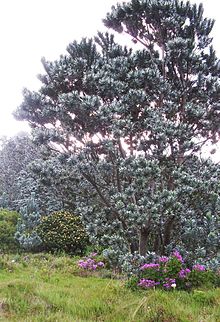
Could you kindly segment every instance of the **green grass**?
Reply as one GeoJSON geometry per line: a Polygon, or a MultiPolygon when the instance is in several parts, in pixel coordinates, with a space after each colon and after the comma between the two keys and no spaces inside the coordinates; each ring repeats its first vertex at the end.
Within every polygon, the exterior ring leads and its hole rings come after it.
{"type": "Polygon", "coordinates": [[[87,321],[126,322],[130,321],[139,322],[165,322],[180,321],[184,322],[188,321],[197,322],[216,322],[220,321],[220,289],[203,290],[199,290],[189,293],[182,291],[175,291],[167,292],[159,290],[143,292],[134,292],[124,287],[123,281],[90,276],[86,277],[78,276],[79,273],[72,259],[68,257],[54,257],[50,255],[37,255],[24,258],[18,257],[15,263],[11,263],[12,257],[9,256],[1,260],[0,281],[0,321],[31,321],[44,322],[48,321],[77,322],[87,321]]]}

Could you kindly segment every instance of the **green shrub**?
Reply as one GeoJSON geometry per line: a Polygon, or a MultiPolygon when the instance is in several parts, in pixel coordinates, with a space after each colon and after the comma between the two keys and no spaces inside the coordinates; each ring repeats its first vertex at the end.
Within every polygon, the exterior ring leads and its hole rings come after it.
{"type": "Polygon", "coordinates": [[[80,218],[66,211],[61,211],[55,213],[48,216],[42,217],[41,222],[37,229],[37,233],[42,240],[44,249],[48,251],[57,252],[64,252],[70,254],[82,254],[85,250],[88,243],[88,237],[82,224],[80,218]]]}
{"type": "Polygon", "coordinates": [[[195,288],[204,288],[202,287],[210,288],[214,285],[217,287],[219,287],[219,281],[220,277],[219,274],[216,273],[210,270],[203,271],[191,270],[193,271],[189,274],[189,278],[188,279],[190,284],[195,288]]]}
{"type": "Polygon", "coordinates": [[[192,290],[196,288],[208,289],[214,287],[218,287],[220,282],[220,277],[218,273],[210,270],[205,267],[205,265],[199,264],[194,264],[191,268],[187,267],[182,257],[176,249],[169,257],[164,256],[156,258],[154,262],[142,264],[139,269],[135,274],[131,276],[126,285],[132,289],[137,289],[138,287],[144,289],[161,288],[167,290],[171,290],[176,288],[180,290],[192,290]]]}
{"type": "Polygon", "coordinates": [[[14,211],[10,211],[6,209],[0,209],[0,251],[5,253],[18,251],[17,250],[19,249],[19,245],[17,241],[15,240],[14,235],[15,235],[18,218],[19,217],[18,213],[14,211]]]}

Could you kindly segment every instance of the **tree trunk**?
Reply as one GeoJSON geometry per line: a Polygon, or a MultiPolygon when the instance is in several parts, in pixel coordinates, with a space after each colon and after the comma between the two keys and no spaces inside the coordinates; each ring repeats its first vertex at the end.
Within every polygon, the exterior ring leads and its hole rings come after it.
{"type": "Polygon", "coordinates": [[[139,235],[139,253],[141,256],[145,256],[147,251],[147,243],[149,235],[149,233],[148,229],[146,229],[142,228],[139,235]]]}
{"type": "Polygon", "coordinates": [[[130,251],[132,255],[133,253],[138,251],[138,246],[139,248],[138,242],[132,242],[130,245],[130,251]]]}
{"type": "Polygon", "coordinates": [[[159,233],[155,234],[154,247],[154,251],[157,255],[158,254],[161,252],[161,246],[163,243],[163,238],[162,233],[160,227],[158,228],[158,232],[159,233]]]}
{"type": "Polygon", "coordinates": [[[173,231],[174,221],[175,217],[171,217],[173,218],[169,218],[165,224],[164,235],[163,247],[163,251],[165,251],[165,247],[170,244],[172,229],[173,231]]]}

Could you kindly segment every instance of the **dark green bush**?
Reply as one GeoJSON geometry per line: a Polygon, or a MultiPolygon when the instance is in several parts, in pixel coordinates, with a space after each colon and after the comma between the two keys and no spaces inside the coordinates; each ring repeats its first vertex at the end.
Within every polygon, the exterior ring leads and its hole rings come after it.
{"type": "Polygon", "coordinates": [[[17,241],[15,240],[14,235],[15,235],[18,218],[19,217],[18,213],[14,211],[10,211],[6,209],[0,209],[0,251],[5,253],[18,251],[17,250],[19,249],[19,245],[17,241]]]}
{"type": "Polygon", "coordinates": [[[213,286],[219,287],[220,279],[220,278],[219,274],[214,272],[210,270],[204,271],[199,271],[193,270],[189,276],[189,283],[195,288],[201,288],[199,287],[206,288],[210,288],[213,286]]]}
{"type": "Polygon", "coordinates": [[[61,211],[52,214],[48,216],[42,217],[41,222],[37,229],[37,233],[42,240],[44,249],[47,251],[56,252],[64,252],[70,254],[83,254],[88,244],[88,237],[86,233],[82,223],[79,217],[74,215],[69,212],[65,211],[61,211]]]}

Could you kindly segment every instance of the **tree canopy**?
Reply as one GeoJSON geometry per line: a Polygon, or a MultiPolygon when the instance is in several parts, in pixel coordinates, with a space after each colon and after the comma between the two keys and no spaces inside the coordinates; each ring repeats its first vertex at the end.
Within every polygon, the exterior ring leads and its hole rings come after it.
{"type": "Polygon", "coordinates": [[[206,256],[210,258],[216,255],[219,235],[217,228],[220,208],[219,189],[220,170],[218,165],[201,157],[201,152],[205,143],[218,141],[220,126],[219,110],[220,85],[219,78],[220,74],[219,61],[212,46],[212,39],[210,35],[214,21],[203,17],[203,6],[177,0],[132,0],[131,2],[119,4],[108,13],[104,22],[106,26],[118,32],[124,32],[143,47],[133,48],[123,47],[115,42],[113,35],[100,33],[93,39],[83,39],[79,42],[74,41],[67,48],[68,54],[53,62],[42,60],[46,73],[39,76],[42,86],[38,92],[24,91],[24,101],[15,113],[18,119],[27,120],[32,128],[35,142],[46,146],[56,153],[61,155],[66,164],[71,168],[71,177],[75,180],[77,191],[75,203],[77,212],[81,215],[92,240],[108,248],[110,252],[120,254],[137,251],[144,256],[149,250],[164,254],[172,247],[179,247],[196,256],[206,256]]]}

